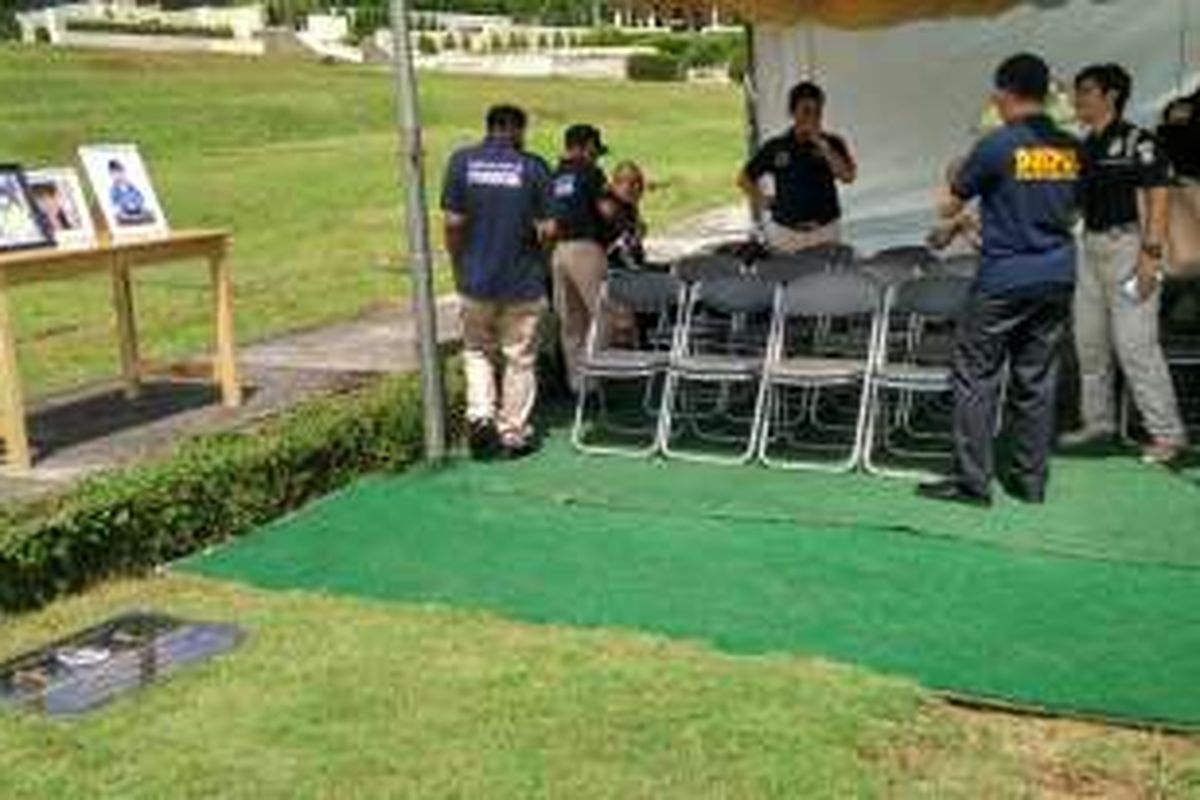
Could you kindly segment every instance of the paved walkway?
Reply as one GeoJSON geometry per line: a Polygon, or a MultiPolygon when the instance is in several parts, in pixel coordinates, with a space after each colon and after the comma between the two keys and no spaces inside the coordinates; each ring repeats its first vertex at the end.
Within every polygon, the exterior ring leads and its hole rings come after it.
{"type": "MultiPolygon", "coordinates": [[[[249,345],[238,354],[247,401],[240,409],[222,408],[215,388],[191,380],[157,379],[146,382],[142,398],[126,401],[117,382],[99,384],[49,399],[33,408],[29,422],[37,462],[31,474],[23,476],[0,474],[0,503],[55,491],[94,472],[126,465],[163,453],[179,440],[196,434],[238,429],[291,407],[311,396],[354,388],[379,374],[408,372],[417,368],[416,326],[407,306],[369,314],[358,319],[249,345]]],[[[458,338],[457,303],[450,297],[439,302],[439,340],[450,343],[458,338]]]]}
{"type": "MultiPolygon", "coordinates": [[[[245,405],[235,410],[221,407],[215,389],[196,381],[168,379],[147,381],[141,399],[126,401],[116,381],[99,384],[49,399],[33,407],[29,422],[36,461],[33,473],[21,477],[0,472],[0,502],[10,502],[58,490],[88,475],[160,455],[181,439],[199,434],[241,428],[289,408],[308,397],[353,388],[380,374],[409,372],[417,369],[416,330],[408,305],[246,346],[238,352],[242,378],[247,388],[245,405]]],[[[744,236],[749,226],[748,216],[742,207],[729,207],[702,214],[664,230],[647,244],[654,260],[670,260],[710,244],[744,236]]],[[[439,341],[452,342],[459,338],[457,303],[452,297],[439,300],[439,341]]]]}

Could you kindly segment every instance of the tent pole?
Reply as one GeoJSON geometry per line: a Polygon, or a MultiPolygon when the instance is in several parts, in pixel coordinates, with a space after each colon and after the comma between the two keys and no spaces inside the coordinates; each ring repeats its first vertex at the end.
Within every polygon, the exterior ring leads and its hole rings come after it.
{"type": "MultiPolygon", "coordinates": [[[[747,160],[753,157],[759,146],[761,132],[759,122],[757,67],[757,57],[755,43],[755,28],[751,23],[744,26],[747,53],[746,68],[742,82],[746,131],[747,160]]],[[[750,202],[751,219],[755,229],[760,229],[763,220],[761,210],[750,202]]]]}
{"type": "Polygon", "coordinates": [[[1180,31],[1179,36],[1179,64],[1177,81],[1178,85],[1177,90],[1181,94],[1187,90],[1187,79],[1189,71],[1189,47],[1190,43],[1189,34],[1189,27],[1191,23],[1188,0],[1179,0],[1179,11],[1180,15],[1179,24],[1180,31]]]}
{"type": "Polygon", "coordinates": [[[809,80],[817,80],[816,47],[816,33],[814,23],[810,22],[806,25],[805,32],[806,62],[806,73],[805,78],[809,80]]]}
{"type": "Polygon", "coordinates": [[[416,76],[412,58],[407,0],[391,0],[390,4],[397,125],[399,137],[398,158],[399,176],[405,190],[405,218],[412,290],[412,305],[417,325],[424,418],[425,459],[430,462],[439,462],[445,457],[446,441],[445,402],[437,342],[437,330],[428,211],[425,193],[424,157],[416,76]]]}

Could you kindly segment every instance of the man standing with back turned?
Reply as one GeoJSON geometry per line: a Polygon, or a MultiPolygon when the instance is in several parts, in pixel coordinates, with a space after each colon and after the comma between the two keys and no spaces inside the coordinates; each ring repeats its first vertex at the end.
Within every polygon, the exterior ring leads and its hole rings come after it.
{"type": "Polygon", "coordinates": [[[1007,60],[996,71],[994,101],[1005,125],[980,142],[957,175],[941,214],[953,218],[974,198],[980,198],[982,221],[982,261],[965,314],[959,323],[953,367],[955,476],[947,481],[921,485],[919,493],[930,498],[983,506],[990,505],[993,473],[993,438],[1002,378],[1007,364],[1011,380],[1011,429],[1015,440],[1012,465],[1004,484],[1008,492],[1024,502],[1043,503],[1048,475],[1048,459],[1055,433],[1055,398],[1063,340],[1070,314],[1076,262],[1075,228],[1080,157],[1078,141],[1058,128],[1044,111],[1051,77],[1046,63],[1037,56],[1022,53],[1007,60]]]}
{"type": "Polygon", "coordinates": [[[545,294],[545,260],[542,243],[548,231],[546,202],[550,168],[538,157],[523,151],[527,117],[520,108],[502,105],[491,108],[487,116],[487,136],[482,143],[455,152],[447,167],[442,205],[445,216],[445,236],[462,302],[463,357],[467,383],[467,414],[472,455],[478,458],[498,454],[516,458],[532,450],[532,430],[529,422],[536,398],[537,332],[545,294]],[[497,398],[497,369],[502,369],[501,395],[497,398]]]}

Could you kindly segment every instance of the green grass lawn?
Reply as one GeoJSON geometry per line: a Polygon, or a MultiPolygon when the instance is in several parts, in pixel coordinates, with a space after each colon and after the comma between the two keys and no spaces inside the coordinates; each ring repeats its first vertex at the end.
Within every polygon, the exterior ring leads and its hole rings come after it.
{"type": "Polygon", "coordinates": [[[242,649],[84,719],[52,722],[21,714],[0,716],[0,795],[8,800],[75,797],[370,798],[614,798],[1081,797],[1196,797],[1200,763],[1193,741],[1082,725],[964,712],[934,702],[909,684],[826,663],[791,657],[731,657],[697,645],[615,631],[590,631],[516,624],[492,616],[296,593],[259,592],[201,579],[168,577],[111,585],[0,627],[0,657],[130,607],[155,607],[198,618],[237,621],[251,633],[242,649]]]}
{"type": "MultiPolygon", "coordinates": [[[[0,47],[0,161],[17,161],[30,167],[73,163],[76,146],[89,142],[132,141],[140,144],[174,227],[219,226],[234,230],[239,334],[242,342],[347,316],[395,299],[408,289],[402,273],[392,82],[384,69],[289,62],[0,47]]],[[[726,87],[422,75],[431,193],[439,191],[441,167],[451,149],[479,137],[485,108],[497,100],[521,103],[533,114],[532,146],[549,158],[556,152],[562,127],[586,119],[604,126],[615,159],[637,158],[661,188],[650,195],[646,209],[653,226],[729,200],[743,140],[740,99],[726,87]]],[[[107,280],[23,289],[16,302],[24,372],[30,390],[39,393],[115,372],[117,362],[107,280]]],[[[184,266],[142,274],[138,281],[138,310],[148,356],[173,357],[205,350],[210,340],[208,294],[204,272],[184,266]]]]}

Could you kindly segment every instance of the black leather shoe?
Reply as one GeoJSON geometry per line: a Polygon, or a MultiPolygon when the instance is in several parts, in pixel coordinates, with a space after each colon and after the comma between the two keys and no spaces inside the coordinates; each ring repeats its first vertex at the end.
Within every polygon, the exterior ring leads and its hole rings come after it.
{"type": "Polygon", "coordinates": [[[989,507],[993,504],[990,495],[972,492],[955,481],[941,481],[939,482],[921,484],[917,489],[917,494],[924,498],[985,508],[989,507]]]}
{"type": "Polygon", "coordinates": [[[498,434],[494,425],[491,421],[483,420],[477,420],[469,422],[468,445],[472,458],[478,460],[487,460],[496,456],[500,444],[498,434]]]}
{"type": "Polygon", "coordinates": [[[522,439],[517,441],[501,443],[501,456],[506,460],[518,460],[534,454],[538,448],[536,442],[531,439],[522,439]]]}
{"type": "Polygon", "coordinates": [[[1027,486],[1015,478],[1010,476],[1001,479],[1001,483],[1007,495],[1024,503],[1034,505],[1041,505],[1045,503],[1045,489],[1036,490],[1027,486]]]}

